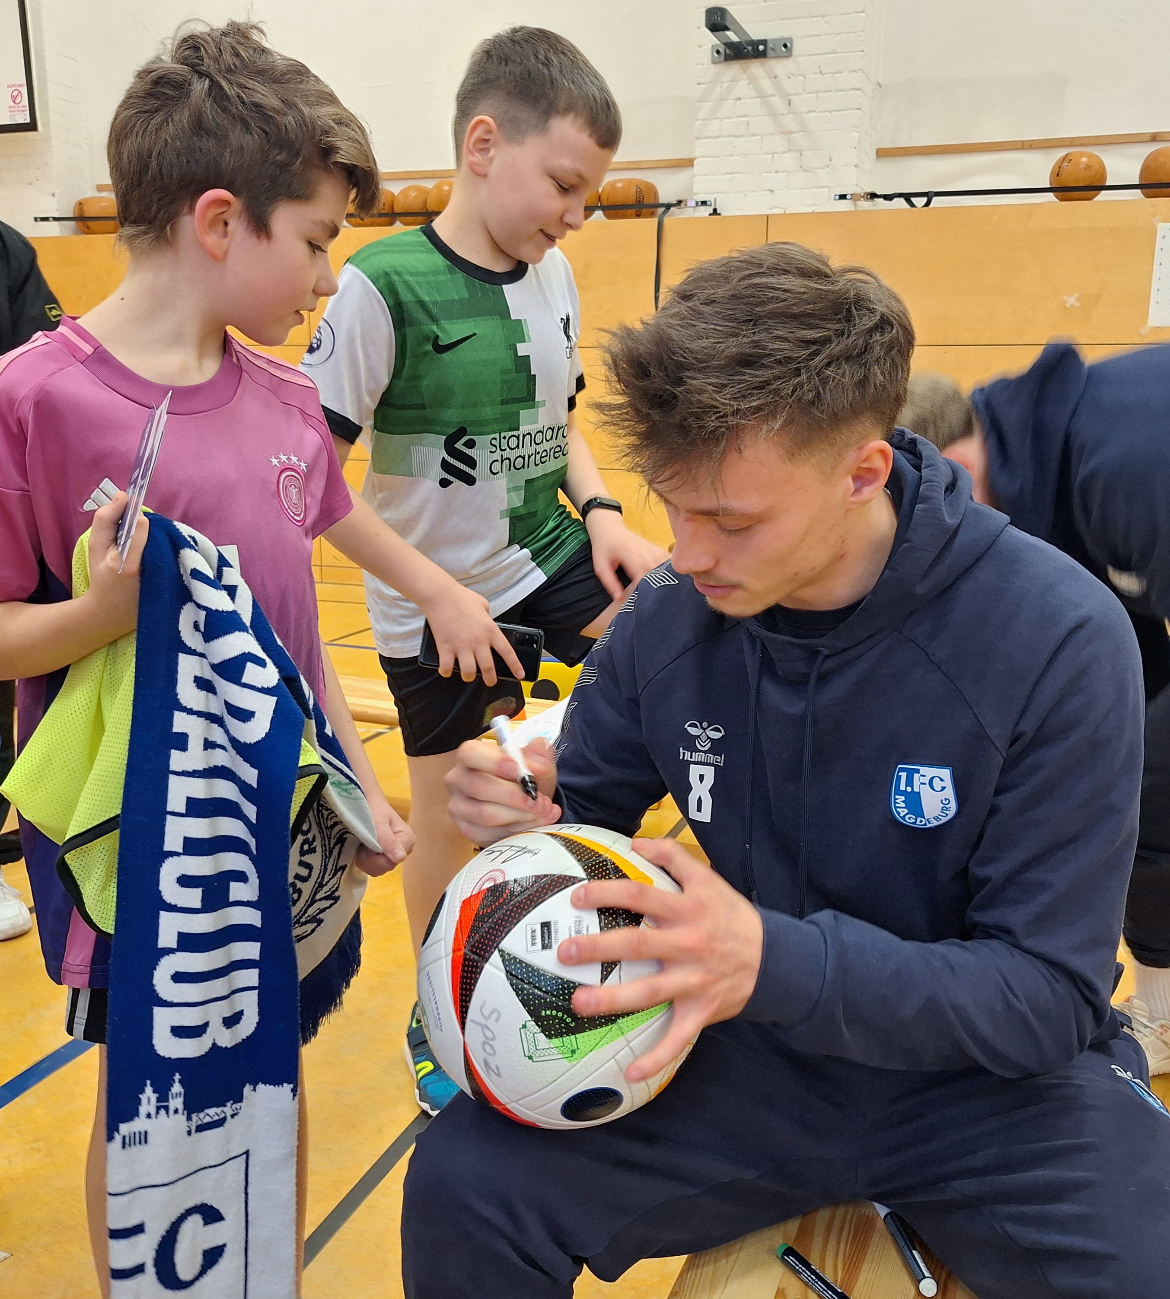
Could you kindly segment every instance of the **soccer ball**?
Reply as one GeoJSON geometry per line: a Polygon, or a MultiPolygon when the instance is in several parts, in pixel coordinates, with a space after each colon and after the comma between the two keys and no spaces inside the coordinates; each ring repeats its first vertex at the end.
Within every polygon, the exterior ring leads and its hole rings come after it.
{"type": "Polygon", "coordinates": [[[668,1083],[691,1046],[658,1075],[634,1084],[624,1078],[623,1069],[661,1040],[673,1017],[670,1002],[636,1012],[587,1018],[575,1013],[570,1002],[578,984],[627,982],[659,971],[658,961],[628,961],[566,967],[557,960],[558,944],[568,937],[647,923],[641,915],[617,908],[578,910],[568,900],[573,889],[583,881],[628,878],[676,893],[680,890],[670,876],[635,853],[627,837],[591,826],[567,824],[515,835],[481,851],[452,881],[429,923],[420,954],[418,989],[420,1015],[431,1046],[441,1065],[463,1090],[517,1121],[542,1128],[572,1129],[612,1121],[648,1102],[668,1083]]]}

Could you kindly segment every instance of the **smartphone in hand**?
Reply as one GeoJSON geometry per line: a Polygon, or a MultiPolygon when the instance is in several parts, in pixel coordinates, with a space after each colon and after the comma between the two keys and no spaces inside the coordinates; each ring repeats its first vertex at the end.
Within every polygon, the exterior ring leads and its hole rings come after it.
{"type": "MultiPolygon", "coordinates": [[[[496,623],[513,647],[524,671],[524,680],[535,681],[539,675],[544,643],[544,632],[538,629],[508,624],[496,623]]],[[[425,626],[419,654],[419,665],[437,670],[439,666],[439,655],[432,630],[427,622],[425,626]]],[[[496,651],[492,651],[498,678],[504,680],[516,680],[513,672],[496,651]]]]}

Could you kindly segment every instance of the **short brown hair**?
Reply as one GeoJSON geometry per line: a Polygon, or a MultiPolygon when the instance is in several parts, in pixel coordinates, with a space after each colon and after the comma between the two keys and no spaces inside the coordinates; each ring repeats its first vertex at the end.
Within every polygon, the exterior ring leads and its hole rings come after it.
{"type": "Polygon", "coordinates": [[[652,484],[705,473],[714,477],[726,451],[752,434],[780,435],[790,455],[836,461],[856,440],[865,423],[876,422],[887,437],[904,400],[915,333],[903,302],[869,270],[854,266],[833,267],[825,256],[794,243],[771,243],[695,266],[654,316],[639,326],[623,326],[612,333],[606,350],[612,397],[596,406],[604,423],[618,438],[625,462],[652,484]]]}
{"type": "Polygon", "coordinates": [[[506,138],[516,141],[546,130],[554,116],[578,117],[598,147],[612,151],[620,144],[622,125],[620,111],[606,82],[576,46],[558,34],[543,28],[516,26],[485,39],[475,48],[457,92],[453,130],[457,166],[468,126],[481,113],[493,118],[506,138]]]}
{"type": "Polygon", "coordinates": [[[974,432],[974,413],[969,400],[954,381],[948,377],[934,372],[921,372],[911,376],[906,401],[898,417],[898,424],[925,438],[942,450],[974,432]]]}
{"type": "Polygon", "coordinates": [[[174,221],[191,209],[202,193],[221,186],[239,198],[254,229],[267,234],[273,208],[281,201],[310,199],[321,170],[335,170],[349,181],[356,211],[363,216],[379,209],[380,180],[369,136],[357,117],[342,105],[332,90],[302,63],[278,53],[265,43],[260,25],[234,21],[218,29],[202,23],[184,25],[165,49],[138,70],[113,117],[106,150],[121,226],[120,239],[133,249],[165,243],[174,221]]]}

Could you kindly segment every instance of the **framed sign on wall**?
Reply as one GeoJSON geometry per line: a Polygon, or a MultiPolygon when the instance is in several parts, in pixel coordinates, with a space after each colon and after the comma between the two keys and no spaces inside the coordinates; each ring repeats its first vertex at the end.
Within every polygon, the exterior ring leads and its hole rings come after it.
{"type": "Polygon", "coordinates": [[[32,76],[32,61],[28,21],[25,0],[0,0],[0,133],[35,132],[38,128],[32,76]]]}

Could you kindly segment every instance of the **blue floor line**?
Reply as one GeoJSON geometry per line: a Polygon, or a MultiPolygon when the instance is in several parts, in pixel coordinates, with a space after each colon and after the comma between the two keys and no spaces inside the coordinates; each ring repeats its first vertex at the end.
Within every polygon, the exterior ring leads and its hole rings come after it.
{"type": "Polygon", "coordinates": [[[94,1044],[90,1042],[70,1040],[0,1086],[0,1109],[14,1101],[61,1068],[89,1050],[94,1044]]]}

